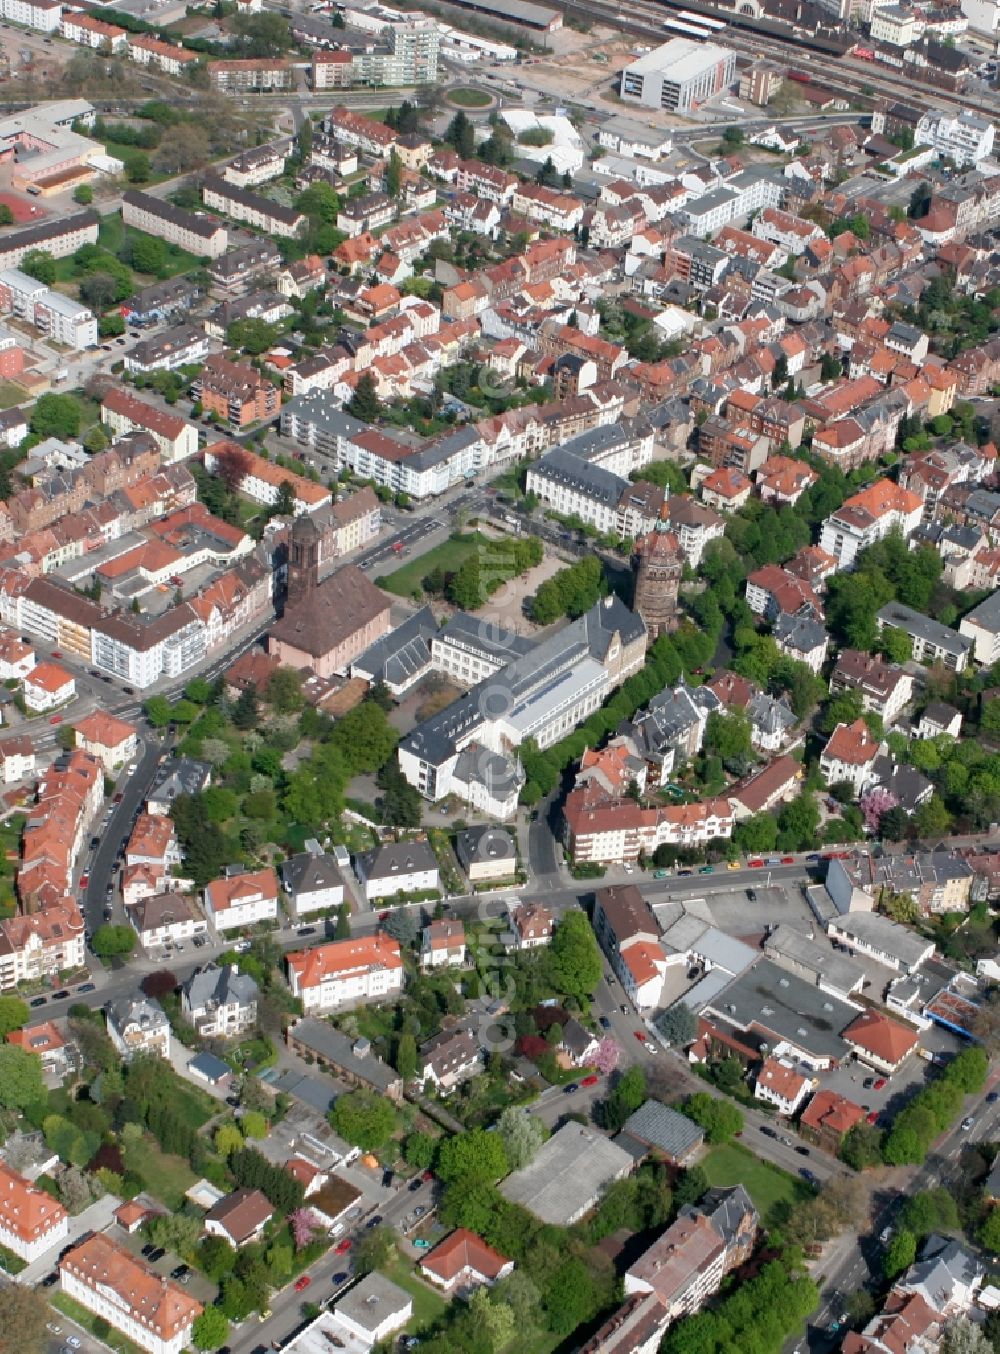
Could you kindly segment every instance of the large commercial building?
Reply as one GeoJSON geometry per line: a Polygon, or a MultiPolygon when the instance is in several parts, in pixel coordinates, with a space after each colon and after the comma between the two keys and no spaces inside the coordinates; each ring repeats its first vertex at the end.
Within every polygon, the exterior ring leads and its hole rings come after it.
{"type": "Polygon", "coordinates": [[[688,112],[727,89],[735,79],[735,53],[717,45],[675,37],[622,70],[619,93],[623,100],[652,108],[660,108],[673,112],[688,112]]]}

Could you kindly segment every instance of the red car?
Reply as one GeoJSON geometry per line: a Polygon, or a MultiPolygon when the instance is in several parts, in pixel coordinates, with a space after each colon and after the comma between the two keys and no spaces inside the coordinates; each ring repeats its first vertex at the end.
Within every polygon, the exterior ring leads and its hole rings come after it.
{"type": "Polygon", "coordinates": [[[343,1255],[348,1252],[351,1248],[353,1244],[351,1238],[345,1238],[339,1242],[335,1248],[335,1253],[343,1255]]]}
{"type": "Polygon", "coordinates": [[[598,1075],[592,1074],[582,1079],[580,1083],[581,1087],[587,1087],[592,1086],[598,1083],[600,1079],[598,1075]]]}
{"type": "Polygon", "coordinates": [[[781,863],[786,865],[789,864],[794,864],[794,857],[789,855],[781,857],[781,863]]]}
{"type": "Polygon", "coordinates": [[[390,911],[386,910],[378,914],[378,921],[384,921],[388,919],[390,915],[390,911]]]}
{"type": "Polygon", "coordinates": [[[86,888],[89,883],[89,872],[84,871],[80,878],[79,884],[80,888],[86,888]]]}
{"type": "Polygon", "coordinates": [[[634,1033],[634,1037],[641,1042],[645,1042],[647,1038],[647,1035],[645,1031],[636,1030],[634,1033]]]}
{"type": "Polygon", "coordinates": [[[434,1180],[434,1175],[432,1171],[428,1170],[423,1173],[421,1178],[423,1182],[428,1183],[434,1180]]]}
{"type": "Polygon", "coordinates": [[[306,1274],[302,1274],[295,1282],[293,1286],[296,1292],[303,1292],[311,1283],[311,1277],[306,1274]]]}
{"type": "Polygon", "coordinates": [[[60,651],[54,649],[51,656],[54,659],[61,659],[62,655],[60,651]]]}
{"type": "Polygon", "coordinates": [[[866,1123],[871,1126],[876,1125],[878,1118],[878,1111],[871,1111],[866,1117],[866,1123]]]}
{"type": "Polygon", "coordinates": [[[51,725],[59,725],[62,721],[62,715],[56,715],[51,717],[49,721],[51,725]]]}
{"type": "Polygon", "coordinates": [[[762,859],[752,859],[748,861],[749,868],[763,868],[764,863],[762,859]]]}
{"type": "Polygon", "coordinates": [[[873,1083],[873,1089],[877,1091],[883,1090],[887,1084],[887,1078],[883,1077],[878,1077],[873,1083]]]}

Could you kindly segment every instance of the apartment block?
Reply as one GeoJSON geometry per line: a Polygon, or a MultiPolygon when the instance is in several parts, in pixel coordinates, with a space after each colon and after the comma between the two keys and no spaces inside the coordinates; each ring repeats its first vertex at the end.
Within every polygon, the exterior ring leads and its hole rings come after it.
{"type": "Polygon", "coordinates": [[[202,197],[206,206],[222,212],[233,219],[256,228],[268,234],[293,239],[305,230],[306,220],[303,214],[260,195],[238,187],[217,176],[209,175],[202,184],[202,197]]]}
{"type": "Polygon", "coordinates": [[[163,239],[199,257],[215,258],[225,252],[228,246],[228,232],[223,224],[210,218],[190,212],[135,189],[127,189],[122,198],[122,217],[126,224],[163,239]]]}
{"type": "Polygon", "coordinates": [[[281,401],[280,390],[265,376],[247,363],[231,362],[218,354],[206,358],[196,385],[197,394],[206,413],[213,413],[226,422],[231,429],[238,430],[260,421],[266,421],[277,415],[281,401]]]}
{"type": "Polygon", "coordinates": [[[293,995],[301,1000],[306,1014],[333,1009],[349,1001],[384,998],[403,989],[404,969],[398,942],[381,932],[376,932],[372,937],[359,937],[318,946],[309,950],[288,953],[286,957],[290,987],[293,995]]]}

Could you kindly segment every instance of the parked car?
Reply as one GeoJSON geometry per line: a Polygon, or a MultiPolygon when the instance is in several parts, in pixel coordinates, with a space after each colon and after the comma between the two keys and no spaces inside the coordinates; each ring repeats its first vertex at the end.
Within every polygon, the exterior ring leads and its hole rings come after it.
{"type": "Polygon", "coordinates": [[[39,996],[29,1001],[29,1007],[33,1009],[37,1008],[48,1003],[48,996],[39,996]]]}
{"type": "Polygon", "coordinates": [[[335,1248],[335,1253],[342,1255],[347,1253],[352,1248],[353,1244],[352,1239],[348,1237],[339,1242],[335,1248]]]}
{"type": "Polygon", "coordinates": [[[611,1028],[611,1023],[607,1016],[601,1016],[599,1019],[599,1025],[603,1030],[607,1030],[611,1028]]]}
{"type": "Polygon", "coordinates": [[[156,1247],[148,1257],[151,1263],[155,1263],[161,1260],[165,1256],[166,1252],[165,1248],[161,1247],[156,1247]]]}
{"type": "Polygon", "coordinates": [[[365,1223],[366,1230],[372,1230],[381,1224],[384,1220],[382,1215],[376,1214],[365,1223]]]}
{"type": "Polygon", "coordinates": [[[809,1148],[802,1145],[796,1145],[794,1149],[797,1154],[804,1156],[809,1156],[810,1152],[809,1148]]]}
{"type": "Polygon", "coordinates": [[[408,1188],[409,1192],[415,1192],[420,1189],[423,1182],[421,1178],[417,1177],[409,1183],[408,1188]]]}
{"type": "Polygon", "coordinates": [[[779,1136],[777,1132],[774,1129],[767,1125],[761,1125],[760,1130],[761,1134],[771,1139],[778,1140],[779,1136]]]}
{"type": "Polygon", "coordinates": [[[339,1286],[347,1281],[349,1274],[344,1271],[339,1271],[332,1276],[332,1284],[335,1286],[339,1286]]]}
{"type": "Polygon", "coordinates": [[[962,1131],[970,1131],[974,1125],[975,1121],[974,1116],[968,1116],[962,1120],[961,1127],[962,1131]]]}
{"type": "Polygon", "coordinates": [[[883,1090],[887,1084],[887,1078],[883,1077],[877,1077],[873,1084],[873,1089],[877,1091],[883,1090]]]}
{"type": "Polygon", "coordinates": [[[310,1276],[306,1274],[303,1274],[296,1279],[293,1286],[295,1292],[301,1292],[310,1286],[312,1280],[310,1276]]]}
{"type": "Polygon", "coordinates": [[[76,990],[78,994],[84,994],[92,992],[96,990],[94,982],[86,982],[79,986],[76,990]]]}
{"type": "Polygon", "coordinates": [[[567,1095],[575,1093],[579,1090],[579,1083],[575,1082],[571,1082],[563,1088],[563,1093],[567,1095]]]}
{"type": "Polygon", "coordinates": [[[634,1036],[639,1042],[644,1043],[646,1042],[646,1032],[643,1030],[634,1030],[634,1036]]]}
{"type": "Polygon", "coordinates": [[[600,1077],[596,1074],[591,1074],[582,1079],[580,1083],[581,1087],[589,1087],[599,1083],[600,1077]]]}

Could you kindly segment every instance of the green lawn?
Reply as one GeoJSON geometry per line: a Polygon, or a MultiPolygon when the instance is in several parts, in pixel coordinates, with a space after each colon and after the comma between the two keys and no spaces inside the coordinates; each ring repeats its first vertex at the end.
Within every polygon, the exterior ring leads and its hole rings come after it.
{"type": "Polygon", "coordinates": [[[140,1354],[140,1347],[129,1340],[122,1334],[68,1295],[58,1290],[49,1298],[50,1304],[93,1335],[107,1347],[121,1354],[140,1354]],[[102,1325],[95,1331],[95,1324],[98,1320],[102,1325]]]}
{"type": "Polygon", "coordinates": [[[744,1185],[757,1208],[765,1225],[773,1222],[775,1213],[807,1196],[810,1192],[808,1186],[788,1173],[758,1158],[739,1143],[729,1143],[712,1148],[700,1163],[712,1186],[744,1185]]]}
{"type": "Polygon", "coordinates": [[[7,381],[0,381],[0,409],[6,409],[24,402],[27,397],[24,390],[7,381]]]}
{"type": "Polygon", "coordinates": [[[482,91],[467,87],[461,87],[448,91],[446,97],[449,102],[463,108],[483,108],[489,106],[492,101],[489,95],[482,91]]]}
{"type": "Polygon", "coordinates": [[[480,545],[485,543],[485,538],[477,531],[449,539],[434,549],[410,561],[389,575],[381,576],[374,579],[377,585],[400,596],[410,596],[421,586],[421,579],[438,566],[446,572],[455,572],[480,545]]]}
{"type": "Polygon", "coordinates": [[[413,1316],[406,1329],[411,1333],[419,1333],[429,1327],[440,1318],[448,1304],[442,1296],[419,1278],[414,1268],[401,1258],[397,1258],[382,1271],[389,1278],[411,1295],[413,1302],[413,1316]]]}
{"type": "Polygon", "coordinates": [[[180,1208],[186,1190],[194,1184],[197,1178],[183,1158],[163,1153],[156,1143],[147,1135],[137,1144],[126,1151],[126,1162],[128,1169],[139,1175],[148,1191],[173,1211],[180,1208]]]}

